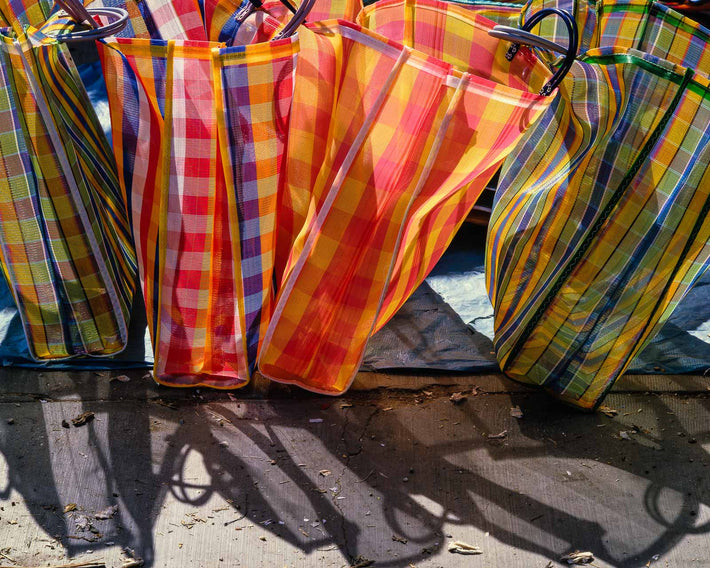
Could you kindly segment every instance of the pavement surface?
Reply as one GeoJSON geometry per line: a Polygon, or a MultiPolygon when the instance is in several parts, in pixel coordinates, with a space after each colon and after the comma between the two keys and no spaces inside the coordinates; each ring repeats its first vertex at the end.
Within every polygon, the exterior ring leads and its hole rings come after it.
{"type": "Polygon", "coordinates": [[[363,373],[346,397],[329,398],[259,381],[247,391],[232,393],[170,389],[157,386],[145,372],[54,373],[6,369],[0,378],[0,566],[108,566],[203,567],[520,567],[545,568],[569,565],[561,557],[574,551],[591,552],[596,567],[710,567],[710,379],[698,376],[625,376],[607,399],[605,412],[584,413],[558,404],[543,392],[531,390],[495,375],[422,376],[363,373]],[[455,541],[480,548],[480,554],[466,555],[448,550],[455,541]],[[466,398],[455,404],[450,396],[459,391],[466,398]],[[83,426],[71,422],[86,412],[83,426]]]}

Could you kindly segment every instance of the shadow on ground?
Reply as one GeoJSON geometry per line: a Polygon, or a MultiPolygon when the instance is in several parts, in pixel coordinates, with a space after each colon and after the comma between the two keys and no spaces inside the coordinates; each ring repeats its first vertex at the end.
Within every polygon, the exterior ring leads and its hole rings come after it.
{"type": "Polygon", "coordinates": [[[618,567],[644,567],[654,555],[667,555],[687,537],[710,532],[710,486],[707,419],[710,399],[703,394],[614,394],[607,399],[618,415],[584,414],[557,404],[542,393],[478,394],[455,406],[442,388],[421,393],[387,392],[357,394],[337,399],[301,395],[295,399],[247,400],[227,394],[161,389],[134,372],[128,384],[92,374],[63,374],[53,390],[39,373],[7,371],[0,404],[0,494],[3,524],[18,493],[36,523],[50,540],[57,537],[69,557],[109,543],[132,549],[149,566],[169,565],[162,541],[203,528],[224,539],[249,539],[248,524],[271,533],[269,537],[308,556],[335,549],[354,564],[358,557],[375,560],[377,566],[403,567],[428,561],[446,548],[451,537],[489,533],[498,545],[556,560],[562,554],[576,549],[593,551],[597,559],[618,567]],[[93,521],[92,530],[80,530],[76,520],[112,505],[120,506],[114,518],[93,521]],[[82,427],[63,427],[61,422],[84,411],[95,411],[97,419],[82,427]],[[78,511],[63,513],[67,503],[77,503],[78,511]],[[514,405],[522,410],[522,419],[510,416],[514,405]]]}

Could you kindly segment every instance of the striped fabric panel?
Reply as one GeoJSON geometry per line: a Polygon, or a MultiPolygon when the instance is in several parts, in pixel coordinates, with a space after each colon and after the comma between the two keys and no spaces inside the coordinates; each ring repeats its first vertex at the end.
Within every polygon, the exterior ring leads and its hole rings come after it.
{"type": "Polygon", "coordinates": [[[0,232],[3,266],[16,299],[31,353],[38,359],[63,358],[81,354],[108,355],[122,351],[127,339],[127,327],[136,270],[125,210],[115,174],[115,165],[97,119],[65,47],[47,40],[37,31],[31,41],[23,37],[4,36],[1,47],[3,59],[2,142],[3,175],[0,180],[3,204],[0,232]]]}
{"type": "Polygon", "coordinates": [[[228,187],[235,189],[235,206],[238,217],[242,285],[241,290],[244,300],[245,335],[248,361],[252,368],[256,363],[258,347],[269,320],[273,291],[272,285],[275,256],[277,196],[293,92],[293,79],[295,68],[294,39],[289,38],[262,44],[223,50],[220,62],[224,98],[226,147],[229,159],[225,161],[225,167],[229,168],[228,187]]]}
{"type": "Polygon", "coordinates": [[[218,43],[132,40],[118,40],[101,47],[114,128],[114,146],[126,190],[131,193],[133,222],[141,268],[141,280],[149,316],[156,359],[155,376],[160,383],[176,386],[206,386],[229,389],[247,384],[256,356],[263,319],[268,317],[272,281],[276,195],[292,89],[292,75],[298,43],[289,39],[268,44],[230,48],[218,43]]]}
{"type": "MultiPolygon", "coordinates": [[[[309,14],[307,22],[316,22],[333,19],[342,19],[352,22],[356,21],[356,19],[363,6],[362,0],[316,0],[315,4],[309,14]]],[[[299,5],[301,2],[294,2],[299,5]]]]}
{"type": "MultiPolygon", "coordinates": [[[[467,146],[475,147],[474,137],[480,136],[480,127],[473,131],[467,123],[466,116],[472,110],[460,108],[452,123],[429,180],[413,204],[386,296],[375,327],[380,330],[425,278],[445,251],[472,207],[504,158],[510,139],[504,136],[489,141],[489,173],[469,170],[470,164],[459,159],[467,146]]],[[[366,27],[429,55],[439,58],[480,77],[492,78],[498,83],[522,90],[539,91],[550,74],[530,55],[518,57],[510,64],[504,60],[508,45],[487,35],[492,23],[470,7],[435,1],[384,0],[365,8],[359,19],[366,27]]],[[[506,135],[513,136],[516,131],[510,130],[506,135]]]]}
{"type": "MultiPolygon", "coordinates": [[[[556,8],[564,10],[573,15],[577,24],[579,35],[579,54],[585,53],[588,49],[597,47],[596,36],[598,28],[597,21],[598,17],[595,5],[591,0],[527,0],[522,10],[521,22],[525,22],[533,14],[545,8],[556,8]]],[[[568,45],[568,32],[562,20],[556,17],[550,17],[542,20],[532,31],[537,34],[563,45],[568,45]]],[[[554,57],[562,57],[541,51],[541,55],[554,57]]]]}
{"type": "Polygon", "coordinates": [[[199,0],[87,0],[86,4],[88,8],[95,7],[116,7],[124,9],[129,12],[129,24],[125,29],[118,33],[118,37],[162,40],[177,40],[206,41],[207,37],[199,0]]]}
{"type": "Polygon", "coordinates": [[[682,66],[692,68],[706,76],[710,75],[710,51],[707,46],[710,41],[710,31],[702,25],[662,4],[648,0],[609,0],[598,3],[599,23],[597,47],[633,48],[682,66]]]}
{"type": "Polygon", "coordinates": [[[521,17],[521,13],[524,7],[524,3],[515,1],[507,2],[501,2],[494,0],[457,0],[452,3],[474,11],[478,14],[487,18],[498,24],[512,26],[514,27],[519,25],[521,17]]]}
{"type": "MultiPolygon", "coordinates": [[[[260,352],[259,369],[268,377],[319,392],[337,394],[346,390],[358,369],[366,345],[379,314],[408,225],[418,198],[441,191],[445,195],[471,183],[477,176],[491,176],[491,163],[503,158],[518,139],[528,120],[534,120],[552,100],[454,70],[450,65],[351,24],[330,22],[300,32],[304,48],[299,55],[292,118],[307,115],[319,120],[327,111],[331,118],[318,123],[329,130],[319,133],[325,150],[312,194],[323,198],[312,201],[285,265],[274,313],[260,352]],[[337,101],[332,110],[311,108],[314,103],[337,101]],[[302,96],[301,87],[310,93],[322,89],[330,94],[322,96],[302,96]],[[324,69],[324,80],[310,74],[310,67],[324,69]],[[307,71],[303,82],[300,73],[302,67],[307,71]],[[310,50],[309,41],[318,47],[310,50]]],[[[316,171],[308,164],[315,152],[304,144],[302,157],[290,138],[286,163],[294,157],[300,165],[297,170],[287,169],[287,176],[302,171],[309,179],[316,171]]],[[[302,198],[300,191],[293,195],[292,203],[302,198]]]]}
{"type": "Polygon", "coordinates": [[[17,34],[23,33],[24,27],[29,26],[36,28],[42,26],[49,17],[52,11],[54,4],[53,0],[3,0],[0,4],[0,26],[8,27],[12,27],[17,34]]]}
{"type": "Polygon", "coordinates": [[[542,385],[571,404],[586,408],[597,406],[613,383],[657,331],[692,284],[709,265],[710,157],[710,92],[705,78],[642,53],[591,49],[563,85],[560,98],[505,163],[489,229],[487,268],[488,285],[495,311],[495,346],[502,369],[516,380],[542,385]]]}

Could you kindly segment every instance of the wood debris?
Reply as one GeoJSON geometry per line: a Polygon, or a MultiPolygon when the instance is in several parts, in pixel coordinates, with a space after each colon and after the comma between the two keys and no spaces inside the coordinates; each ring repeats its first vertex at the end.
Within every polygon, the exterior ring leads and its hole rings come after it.
{"type": "Polygon", "coordinates": [[[491,440],[503,440],[507,438],[507,430],[503,430],[503,431],[497,434],[489,434],[488,433],[487,438],[491,440]]]}
{"type": "Polygon", "coordinates": [[[63,512],[66,513],[73,511],[77,509],[77,504],[75,503],[70,503],[66,505],[65,505],[63,509],[63,512]]]}
{"type": "Polygon", "coordinates": [[[152,399],[151,402],[152,402],[173,410],[177,410],[178,408],[176,404],[169,402],[163,400],[159,398],[155,398],[157,399],[152,399]]]}
{"type": "Polygon", "coordinates": [[[560,561],[565,562],[568,564],[583,565],[592,563],[595,559],[591,552],[583,551],[576,551],[565,555],[560,558],[560,561]]]}
{"type": "Polygon", "coordinates": [[[70,420],[75,427],[79,427],[86,424],[91,421],[95,418],[95,413],[91,411],[87,411],[80,414],[76,417],[70,420]]]}
{"type": "Polygon", "coordinates": [[[397,542],[404,544],[408,544],[408,540],[404,538],[400,537],[396,535],[392,535],[392,541],[397,542]]]}
{"type": "Polygon", "coordinates": [[[329,476],[333,473],[329,470],[325,469],[319,471],[319,475],[325,477],[329,476]]]}
{"type": "Polygon", "coordinates": [[[448,549],[450,553],[453,553],[467,555],[475,555],[484,554],[481,548],[477,546],[473,545],[460,541],[455,541],[449,545],[448,549]]]}

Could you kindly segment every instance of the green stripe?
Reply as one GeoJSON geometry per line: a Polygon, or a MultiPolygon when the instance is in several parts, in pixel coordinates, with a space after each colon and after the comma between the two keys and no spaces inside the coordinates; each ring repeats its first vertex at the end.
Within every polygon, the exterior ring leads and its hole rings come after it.
{"type": "Polygon", "coordinates": [[[515,361],[515,359],[568,278],[576,268],[591,246],[594,240],[611,213],[621,199],[636,175],[652,151],[679,103],[692,76],[692,71],[688,70],[681,78],[680,87],[677,91],[666,112],[617,188],[593,225],[582,243],[563,269],[529,321],[508,355],[503,371],[507,370],[515,361]]]}
{"type": "Polygon", "coordinates": [[[644,58],[629,54],[614,54],[593,56],[585,54],[579,58],[582,62],[606,66],[610,65],[629,64],[636,65],[641,68],[662,78],[679,85],[687,82],[687,71],[683,74],[652,62],[644,58]]]}

